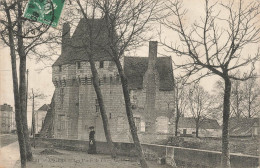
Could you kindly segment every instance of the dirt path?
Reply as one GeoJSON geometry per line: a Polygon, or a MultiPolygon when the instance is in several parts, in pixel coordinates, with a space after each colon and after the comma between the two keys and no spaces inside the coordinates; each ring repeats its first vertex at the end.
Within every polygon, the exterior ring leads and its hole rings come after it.
{"type": "MultiPolygon", "coordinates": [[[[33,150],[34,156],[34,160],[33,162],[29,162],[27,167],[30,168],[40,168],[44,167],[49,168],[49,167],[56,168],[76,168],[74,167],[81,168],[105,168],[103,167],[110,168],[136,168],[140,167],[140,166],[135,158],[124,157],[120,156],[116,159],[115,160],[110,157],[112,156],[98,154],[92,155],[88,154],[85,152],[67,151],[63,150],[56,150],[55,148],[55,151],[53,155],[47,154],[41,154],[41,152],[45,149],[41,148],[38,148],[40,149],[35,149],[33,150]]],[[[150,168],[170,168],[170,166],[164,165],[160,165],[155,162],[151,162],[149,161],[148,163],[150,168]]],[[[19,161],[17,161],[15,168],[19,168],[19,161]]]]}
{"type": "Polygon", "coordinates": [[[21,162],[17,163],[16,163],[20,156],[19,153],[19,149],[18,142],[13,142],[15,143],[12,143],[8,145],[1,148],[0,149],[0,168],[13,168],[15,164],[19,164],[21,162]]]}

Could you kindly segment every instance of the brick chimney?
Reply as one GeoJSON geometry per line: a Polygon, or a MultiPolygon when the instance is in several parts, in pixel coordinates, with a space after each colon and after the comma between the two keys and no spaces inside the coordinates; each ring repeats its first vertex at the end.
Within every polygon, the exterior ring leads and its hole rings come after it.
{"type": "Polygon", "coordinates": [[[156,91],[156,73],[157,71],[155,65],[156,65],[157,53],[157,41],[150,41],[149,44],[149,50],[148,63],[148,67],[146,73],[146,103],[145,108],[146,106],[146,111],[148,119],[149,120],[153,121],[155,116],[155,109],[156,91]]]}
{"type": "Polygon", "coordinates": [[[65,23],[63,24],[62,37],[62,51],[63,55],[65,51],[66,52],[69,46],[70,42],[70,27],[69,23],[65,23]]]}

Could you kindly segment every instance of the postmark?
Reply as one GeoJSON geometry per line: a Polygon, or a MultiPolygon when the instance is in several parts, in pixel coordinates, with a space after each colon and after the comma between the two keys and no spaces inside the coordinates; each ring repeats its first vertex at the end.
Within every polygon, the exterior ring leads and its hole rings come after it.
{"type": "Polygon", "coordinates": [[[64,4],[65,0],[30,0],[28,3],[24,13],[24,17],[31,20],[50,25],[53,27],[57,27],[61,14],[64,4]]]}

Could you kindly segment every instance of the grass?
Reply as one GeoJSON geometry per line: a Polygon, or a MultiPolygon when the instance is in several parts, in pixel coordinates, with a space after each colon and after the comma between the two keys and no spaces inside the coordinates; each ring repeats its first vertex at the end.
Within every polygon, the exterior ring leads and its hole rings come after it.
{"type": "Polygon", "coordinates": [[[2,134],[0,137],[0,147],[3,147],[12,143],[16,141],[17,141],[17,135],[15,134],[2,134]]]}
{"type": "MultiPolygon", "coordinates": [[[[168,140],[161,141],[156,144],[169,145],[182,147],[200,149],[216,151],[222,151],[222,143],[221,138],[205,138],[185,137],[174,137],[173,136],[172,141],[168,140]]],[[[258,138],[253,138],[250,137],[246,138],[230,138],[229,147],[230,145],[230,152],[233,153],[246,154],[248,155],[259,156],[259,143],[258,138]]]]}

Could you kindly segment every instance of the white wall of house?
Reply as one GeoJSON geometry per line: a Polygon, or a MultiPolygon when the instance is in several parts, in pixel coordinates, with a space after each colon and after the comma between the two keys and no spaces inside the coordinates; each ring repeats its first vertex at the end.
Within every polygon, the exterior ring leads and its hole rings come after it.
{"type": "Polygon", "coordinates": [[[42,125],[44,121],[45,117],[47,113],[47,111],[39,111],[39,109],[36,113],[35,119],[36,123],[35,122],[36,130],[36,131],[34,132],[39,133],[42,127],[42,125]]]}
{"type": "Polygon", "coordinates": [[[156,132],[159,133],[168,133],[169,131],[168,132],[169,128],[168,129],[169,125],[169,121],[168,117],[162,116],[161,116],[157,118],[156,121],[156,132]]]}

